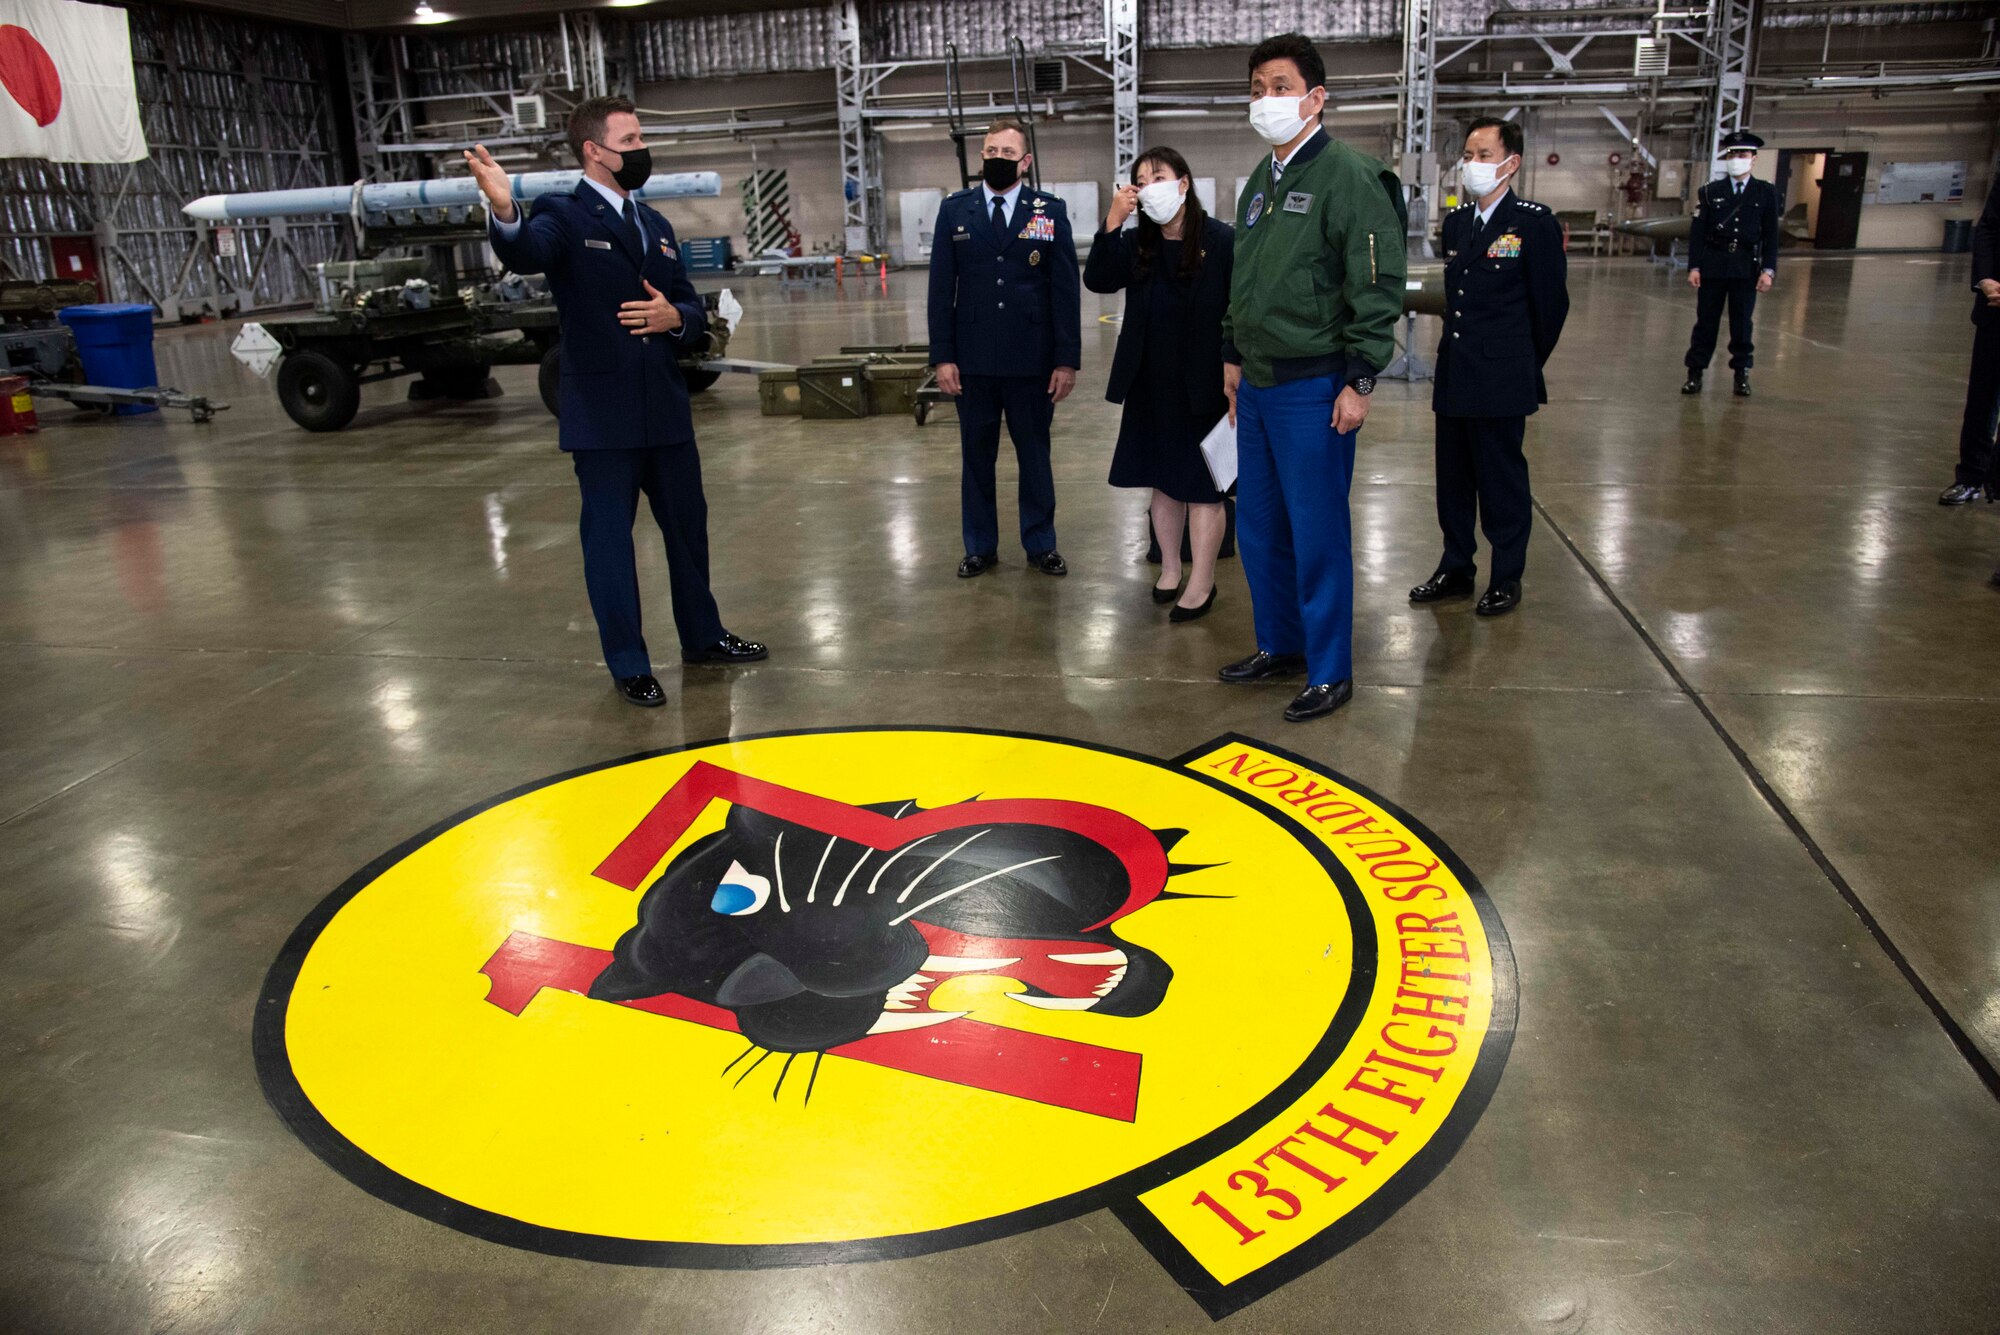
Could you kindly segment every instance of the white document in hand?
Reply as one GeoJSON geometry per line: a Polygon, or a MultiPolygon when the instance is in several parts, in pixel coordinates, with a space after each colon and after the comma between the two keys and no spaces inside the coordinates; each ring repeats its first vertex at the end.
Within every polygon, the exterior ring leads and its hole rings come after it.
{"type": "Polygon", "coordinates": [[[1236,427],[1226,412],[1199,445],[1217,491],[1226,492],[1236,482],[1238,467],[1237,440],[1236,427]]]}

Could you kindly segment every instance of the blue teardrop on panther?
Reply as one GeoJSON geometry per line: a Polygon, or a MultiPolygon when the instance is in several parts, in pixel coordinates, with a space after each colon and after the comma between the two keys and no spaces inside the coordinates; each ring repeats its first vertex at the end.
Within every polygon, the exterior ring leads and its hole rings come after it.
{"type": "Polygon", "coordinates": [[[756,903],[756,894],[750,887],[735,883],[721,883],[711,899],[711,907],[716,912],[729,915],[740,914],[754,907],[756,903]]]}

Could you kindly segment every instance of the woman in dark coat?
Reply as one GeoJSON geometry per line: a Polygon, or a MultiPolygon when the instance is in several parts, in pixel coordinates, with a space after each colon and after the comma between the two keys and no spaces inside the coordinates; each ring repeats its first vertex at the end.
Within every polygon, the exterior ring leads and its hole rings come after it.
{"type": "Polygon", "coordinates": [[[1151,517],[1163,560],[1153,596],[1156,603],[1176,602],[1170,618],[1176,622],[1197,619],[1214,604],[1216,560],[1226,531],[1223,501],[1198,446],[1227,410],[1222,381],[1221,322],[1229,300],[1233,250],[1232,229],[1204,213],[1184,157],[1168,147],[1142,153],[1134,165],[1133,183],[1119,190],[1091,249],[1083,277],[1084,285],[1098,293],[1128,292],[1106,398],[1125,407],[1109,479],[1113,486],[1152,488],[1151,517]],[[1193,560],[1185,588],[1180,590],[1182,527],[1187,527],[1193,560]],[[1135,229],[1120,230],[1136,209],[1141,217],[1135,229]]]}

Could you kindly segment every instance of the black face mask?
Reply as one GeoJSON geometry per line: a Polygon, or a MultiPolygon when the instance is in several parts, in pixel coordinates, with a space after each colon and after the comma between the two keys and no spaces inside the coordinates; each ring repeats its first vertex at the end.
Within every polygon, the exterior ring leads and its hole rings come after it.
{"type": "MultiPolygon", "coordinates": [[[[641,147],[622,151],[621,165],[613,174],[613,178],[620,188],[628,192],[636,190],[652,176],[652,162],[649,148],[641,147]]],[[[619,152],[598,144],[600,148],[613,153],[619,152]]]]}
{"type": "Polygon", "coordinates": [[[1022,163],[1017,160],[995,157],[982,160],[982,175],[985,183],[996,192],[1004,192],[1013,187],[1019,179],[1022,163]]]}

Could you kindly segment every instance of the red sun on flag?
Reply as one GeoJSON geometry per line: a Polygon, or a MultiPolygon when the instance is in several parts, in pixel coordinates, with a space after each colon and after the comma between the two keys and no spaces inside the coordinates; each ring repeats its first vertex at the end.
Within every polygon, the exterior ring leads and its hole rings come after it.
{"type": "Polygon", "coordinates": [[[55,63],[41,43],[26,29],[16,25],[0,25],[0,85],[42,128],[50,125],[60,113],[62,98],[61,80],[55,63]]]}

